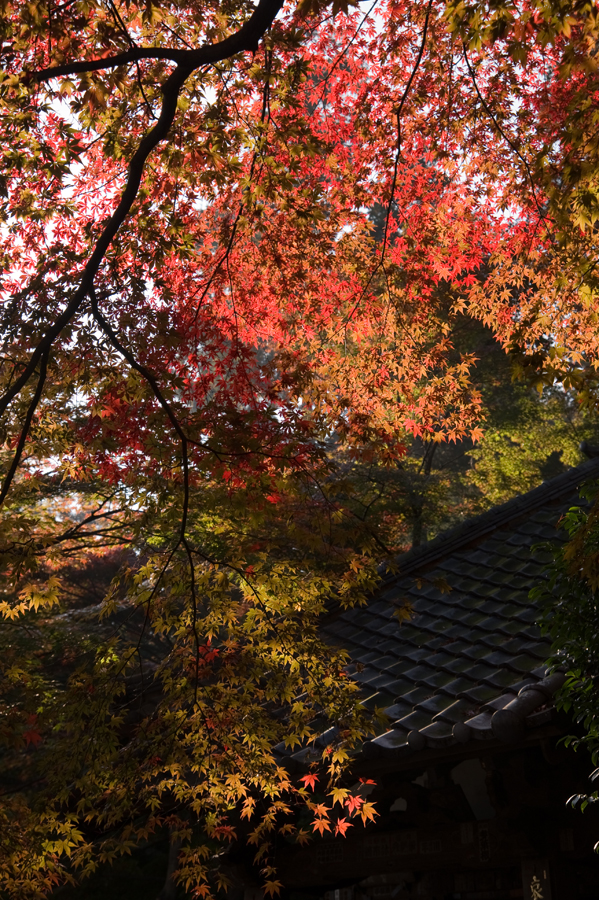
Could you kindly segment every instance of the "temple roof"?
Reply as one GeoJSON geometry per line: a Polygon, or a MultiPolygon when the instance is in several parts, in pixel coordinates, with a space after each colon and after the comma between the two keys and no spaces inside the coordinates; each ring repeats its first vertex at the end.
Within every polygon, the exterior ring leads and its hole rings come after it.
{"type": "Polygon", "coordinates": [[[369,754],[385,756],[408,755],[426,748],[438,748],[480,739],[516,740],[551,717],[551,697],[564,678],[560,673],[549,673],[546,663],[551,648],[536,623],[540,612],[529,598],[529,590],[543,578],[551,553],[537,545],[561,539],[556,524],[570,506],[581,503],[577,494],[583,482],[599,477],[599,459],[592,459],[533,490],[444,533],[397,559],[397,574],[388,575],[368,605],[335,614],[323,625],[328,641],[345,646],[351,655],[353,677],[362,684],[367,706],[384,708],[389,719],[389,729],[365,747],[369,754]],[[408,604],[412,617],[401,622],[397,612],[408,604]]]}

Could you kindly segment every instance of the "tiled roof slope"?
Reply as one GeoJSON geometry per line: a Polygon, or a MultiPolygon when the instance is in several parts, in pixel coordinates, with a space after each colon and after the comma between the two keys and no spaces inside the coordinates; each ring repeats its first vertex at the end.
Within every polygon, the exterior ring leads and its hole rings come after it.
{"type": "Polygon", "coordinates": [[[548,713],[534,712],[545,705],[563,679],[559,674],[545,675],[549,646],[536,625],[537,610],[528,598],[529,590],[543,575],[548,553],[532,549],[533,545],[558,538],[557,521],[569,507],[579,502],[578,489],[584,481],[599,477],[599,459],[592,459],[533,490],[437,537],[431,542],[409,552],[398,560],[399,574],[387,578],[368,607],[350,609],[331,619],[324,627],[325,636],[334,643],[342,643],[351,653],[353,677],[362,683],[369,706],[384,707],[393,724],[388,731],[371,742],[367,750],[375,755],[402,754],[482,738],[516,739],[548,713]],[[400,624],[394,612],[407,600],[413,609],[413,618],[400,624]],[[452,590],[447,593],[434,584],[444,578],[452,590]]]}

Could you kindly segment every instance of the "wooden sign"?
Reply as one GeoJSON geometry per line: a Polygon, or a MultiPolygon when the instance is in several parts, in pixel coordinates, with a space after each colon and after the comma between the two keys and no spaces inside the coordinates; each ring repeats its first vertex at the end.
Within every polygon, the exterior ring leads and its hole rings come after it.
{"type": "Polygon", "coordinates": [[[551,890],[549,866],[547,859],[527,859],[522,861],[522,872],[523,892],[524,900],[551,900],[551,890]]]}

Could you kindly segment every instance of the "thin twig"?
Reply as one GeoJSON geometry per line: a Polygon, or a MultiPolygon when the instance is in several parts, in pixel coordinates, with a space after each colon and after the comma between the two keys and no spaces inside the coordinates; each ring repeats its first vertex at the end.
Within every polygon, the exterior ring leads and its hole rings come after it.
{"type": "Polygon", "coordinates": [[[517,147],[500,125],[479,89],[474,70],[469,60],[465,43],[463,41],[463,55],[474,87],[477,95],[484,109],[498,132],[525,167],[530,184],[535,205],[542,219],[546,220],[548,218],[538,201],[536,189],[533,176],[526,158],[521,154],[517,147]]]}
{"type": "Polygon", "coordinates": [[[392,183],[386,218],[382,252],[381,263],[384,259],[387,243],[389,223],[394,196],[397,183],[398,168],[402,150],[401,147],[402,140],[401,135],[401,117],[404,106],[410,91],[411,87],[420,65],[425,47],[429,21],[433,0],[429,0],[426,13],[421,42],[416,61],[413,67],[396,112],[397,132],[397,148],[395,157],[392,183]]]}

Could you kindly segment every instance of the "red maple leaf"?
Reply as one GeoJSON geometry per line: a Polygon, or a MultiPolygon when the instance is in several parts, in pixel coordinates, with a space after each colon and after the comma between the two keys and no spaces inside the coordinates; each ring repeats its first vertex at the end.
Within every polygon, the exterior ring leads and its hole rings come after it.
{"type": "Polygon", "coordinates": [[[300,779],[304,784],[305,787],[310,787],[311,790],[314,790],[315,784],[319,780],[317,775],[313,774],[309,774],[304,776],[300,779]]]}
{"type": "Polygon", "coordinates": [[[42,738],[39,732],[34,726],[37,721],[37,715],[32,713],[28,715],[27,721],[28,727],[23,733],[23,738],[25,739],[26,745],[33,744],[36,748],[42,740],[42,738]]]}
{"type": "Polygon", "coordinates": [[[353,795],[345,799],[345,804],[349,811],[352,815],[359,811],[364,802],[363,798],[359,796],[353,795]]]}
{"type": "Polygon", "coordinates": [[[337,821],[335,828],[335,835],[339,834],[343,836],[345,835],[349,827],[352,827],[352,823],[347,820],[346,818],[342,818],[337,821]]]}

